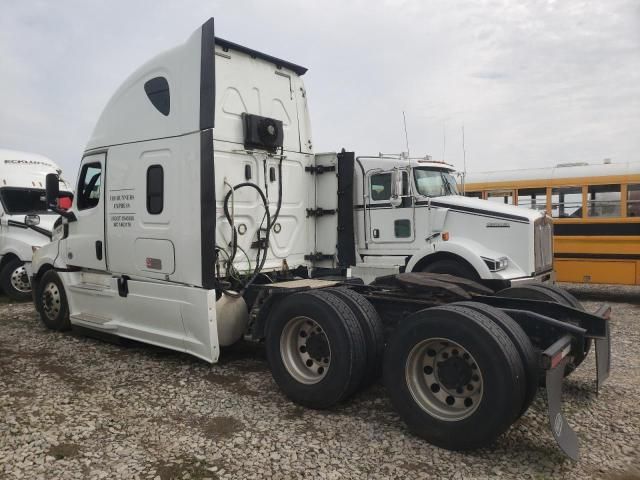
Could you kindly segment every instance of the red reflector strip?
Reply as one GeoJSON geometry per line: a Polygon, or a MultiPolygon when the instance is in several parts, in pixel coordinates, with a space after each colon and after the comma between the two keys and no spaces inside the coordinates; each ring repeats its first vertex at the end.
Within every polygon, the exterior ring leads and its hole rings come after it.
{"type": "Polygon", "coordinates": [[[555,368],[569,353],[571,349],[571,344],[568,344],[564,349],[554,355],[551,359],[551,368],[555,368]]]}

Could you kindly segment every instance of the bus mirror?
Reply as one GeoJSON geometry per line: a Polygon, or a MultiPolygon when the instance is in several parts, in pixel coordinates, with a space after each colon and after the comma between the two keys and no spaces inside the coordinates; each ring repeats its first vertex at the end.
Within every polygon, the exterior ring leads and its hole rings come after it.
{"type": "Polygon", "coordinates": [[[397,207],[401,205],[403,201],[404,192],[403,191],[403,183],[402,178],[403,172],[395,168],[392,173],[391,186],[391,193],[390,202],[393,207],[397,207]]]}
{"type": "Polygon", "coordinates": [[[57,174],[50,173],[46,175],[46,198],[47,208],[54,210],[58,208],[59,186],[59,178],[57,174]]]}

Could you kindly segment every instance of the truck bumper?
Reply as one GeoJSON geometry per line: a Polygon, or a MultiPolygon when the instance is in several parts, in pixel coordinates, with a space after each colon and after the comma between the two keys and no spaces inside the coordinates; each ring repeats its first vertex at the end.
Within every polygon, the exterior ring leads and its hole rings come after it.
{"type": "Polygon", "coordinates": [[[534,276],[517,278],[509,280],[512,286],[514,286],[531,283],[555,283],[555,271],[549,270],[550,271],[540,273],[534,276]]]}

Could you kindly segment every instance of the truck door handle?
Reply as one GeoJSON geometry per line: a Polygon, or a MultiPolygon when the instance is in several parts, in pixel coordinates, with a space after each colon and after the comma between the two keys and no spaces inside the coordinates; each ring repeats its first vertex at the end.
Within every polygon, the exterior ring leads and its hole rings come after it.
{"type": "Polygon", "coordinates": [[[99,240],[95,242],[95,246],[96,256],[98,260],[102,260],[103,256],[102,241],[99,240]]]}
{"type": "Polygon", "coordinates": [[[374,239],[375,238],[379,238],[379,233],[380,235],[379,229],[375,228],[372,233],[374,239]]]}

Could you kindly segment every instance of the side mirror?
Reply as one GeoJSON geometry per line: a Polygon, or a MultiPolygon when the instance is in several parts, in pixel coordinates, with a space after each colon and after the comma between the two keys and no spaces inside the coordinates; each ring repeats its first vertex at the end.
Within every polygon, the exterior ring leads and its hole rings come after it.
{"type": "Polygon", "coordinates": [[[50,173],[46,175],[46,198],[47,208],[54,210],[58,208],[59,186],[59,178],[57,174],[50,173]]]}
{"type": "Polygon", "coordinates": [[[32,227],[39,225],[40,221],[40,219],[39,215],[31,214],[29,214],[25,216],[24,222],[27,226],[32,227]]]}
{"type": "Polygon", "coordinates": [[[45,187],[47,208],[52,211],[68,219],[68,221],[75,221],[76,218],[73,212],[60,208],[58,204],[58,199],[60,194],[59,187],[59,178],[57,174],[46,174],[46,183],[45,187]]]}
{"type": "Polygon", "coordinates": [[[391,193],[390,202],[393,207],[399,207],[403,202],[403,196],[405,196],[405,192],[403,190],[403,170],[394,169],[392,173],[391,186],[391,193]]]}

